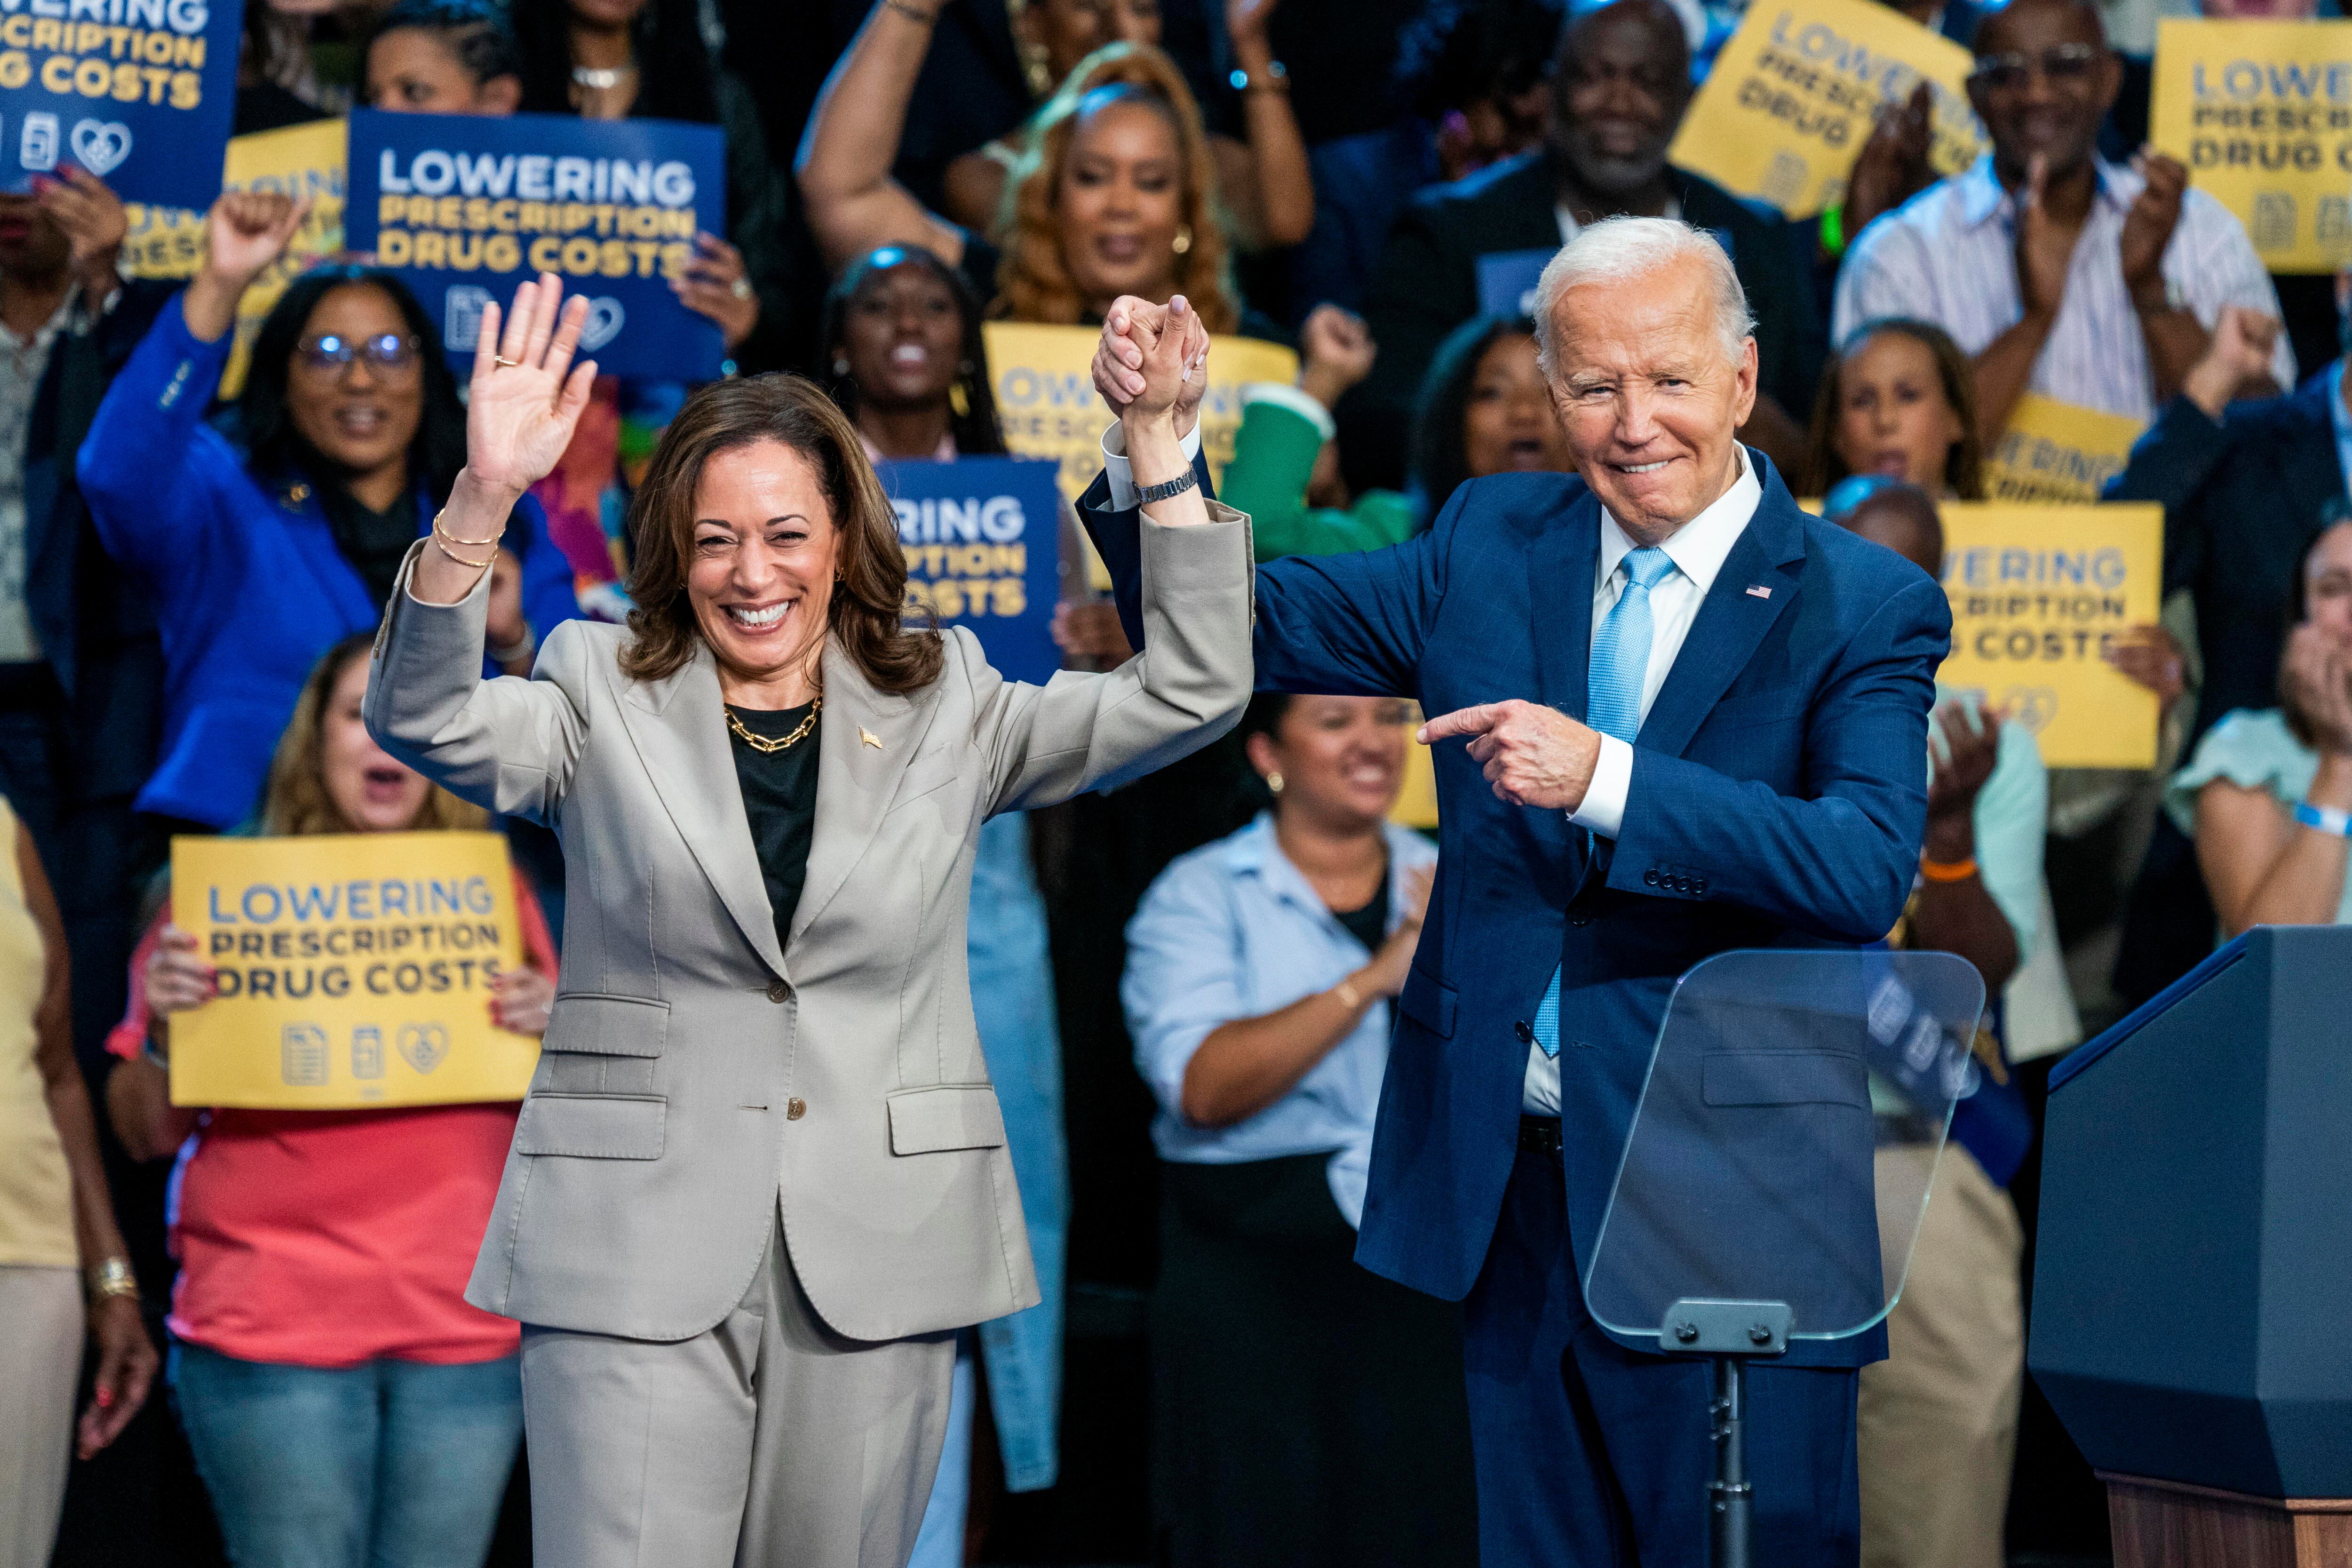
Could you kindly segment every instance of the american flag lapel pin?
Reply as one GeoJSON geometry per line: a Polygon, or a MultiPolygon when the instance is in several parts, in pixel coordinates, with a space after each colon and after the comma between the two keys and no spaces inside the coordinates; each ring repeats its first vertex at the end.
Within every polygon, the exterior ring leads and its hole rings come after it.
{"type": "Polygon", "coordinates": [[[882,743],[879,738],[868,730],[861,726],[858,732],[864,746],[878,750],[882,748],[882,743]]]}
{"type": "Polygon", "coordinates": [[[1748,595],[1769,600],[1771,595],[1771,588],[1762,584],[1749,584],[1745,591],[1748,595]]]}

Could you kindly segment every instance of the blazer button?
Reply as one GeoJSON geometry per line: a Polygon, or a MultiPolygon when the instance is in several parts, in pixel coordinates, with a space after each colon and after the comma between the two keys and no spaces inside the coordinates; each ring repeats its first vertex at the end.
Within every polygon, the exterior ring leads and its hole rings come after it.
{"type": "Polygon", "coordinates": [[[788,1121],[797,1121],[803,1117],[807,1109],[805,1100],[798,1097],[793,1097],[788,1100],[786,1111],[788,1121]]]}
{"type": "Polygon", "coordinates": [[[1696,894],[1703,895],[1706,892],[1707,883],[1704,878],[1697,878],[1693,880],[1692,891],[1696,894]]]}
{"type": "Polygon", "coordinates": [[[1654,868],[1645,870],[1643,874],[1643,880],[1645,885],[1655,887],[1660,884],[1660,873],[1654,868]]]}
{"type": "Polygon", "coordinates": [[[1570,914],[1568,918],[1569,924],[1573,927],[1581,928],[1589,926],[1592,921],[1594,917],[1588,911],[1579,910],[1570,914]]]}
{"type": "Polygon", "coordinates": [[[1525,1020],[1516,1021],[1513,1026],[1514,1035],[1523,1044],[1533,1044],[1535,1037],[1531,1024],[1525,1020]]]}
{"type": "Polygon", "coordinates": [[[772,1003],[781,1004],[788,1000],[792,994],[791,987],[784,982],[780,980],[772,983],[767,989],[766,994],[768,999],[772,1003]]]}

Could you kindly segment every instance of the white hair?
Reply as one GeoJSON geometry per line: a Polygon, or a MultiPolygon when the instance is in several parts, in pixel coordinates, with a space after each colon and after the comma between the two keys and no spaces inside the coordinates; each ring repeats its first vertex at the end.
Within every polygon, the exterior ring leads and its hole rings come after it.
{"type": "Polygon", "coordinates": [[[1728,257],[1712,232],[1674,218],[1617,216],[1588,226],[1560,249],[1541,272],[1535,294],[1534,313],[1539,367],[1549,380],[1557,363],[1557,306],[1569,289],[1583,284],[1620,282],[1644,277],[1689,258],[1701,265],[1711,286],[1716,323],[1727,355],[1736,360],[1755,329],[1744,289],[1728,257]]]}

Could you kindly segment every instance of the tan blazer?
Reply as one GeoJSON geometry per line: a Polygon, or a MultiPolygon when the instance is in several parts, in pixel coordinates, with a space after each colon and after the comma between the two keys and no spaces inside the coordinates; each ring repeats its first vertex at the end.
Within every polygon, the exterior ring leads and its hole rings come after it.
{"type": "Polygon", "coordinates": [[[780,1211],[794,1268],[822,1319],[844,1336],[879,1341],[987,1321],[1039,1300],[998,1105],[974,1026],[966,964],[966,922],[975,837],[990,814],[1050,804],[1160,768],[1230,729],[1250,694],[1252,548],[1245,517],[1218,506],[1205,526],[1143,529],[1146,653],[1105,675],[1062,673],[1043,688],[1004,680],[963,628],[948,635],[940,678],[911,697],[880,693],[828,644],[813,845],[788,945],[780,952],[738,783],[714,661],[706,647],[677,676],[640,684],[619,673],[622,628],[574,620],[550,634],[530,679],[480,679],[488,580],[455,606],[415,601],[404,568],[375,647],[364,716],[382,745],[467,800],[551,825],[562,837],[567,877],[562,982],[467,1299],[484,1309],[543,1326],[673,1342],[708,1331],[745,1296],[780,1211]]]}

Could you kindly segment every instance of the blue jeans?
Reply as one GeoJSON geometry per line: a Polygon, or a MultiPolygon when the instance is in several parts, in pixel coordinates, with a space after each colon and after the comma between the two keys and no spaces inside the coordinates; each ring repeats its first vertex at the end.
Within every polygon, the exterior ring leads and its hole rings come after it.
{"type": "Polygon", "coordinates": [[[519,1447],[523,1419],[518,1356],[448,1366],[382,1359],[344,1370],[246,1362],[182,1342],[171,1351],[169,1384],[236,1568],[477,1568],[487,1552],[519,1447]]]}

